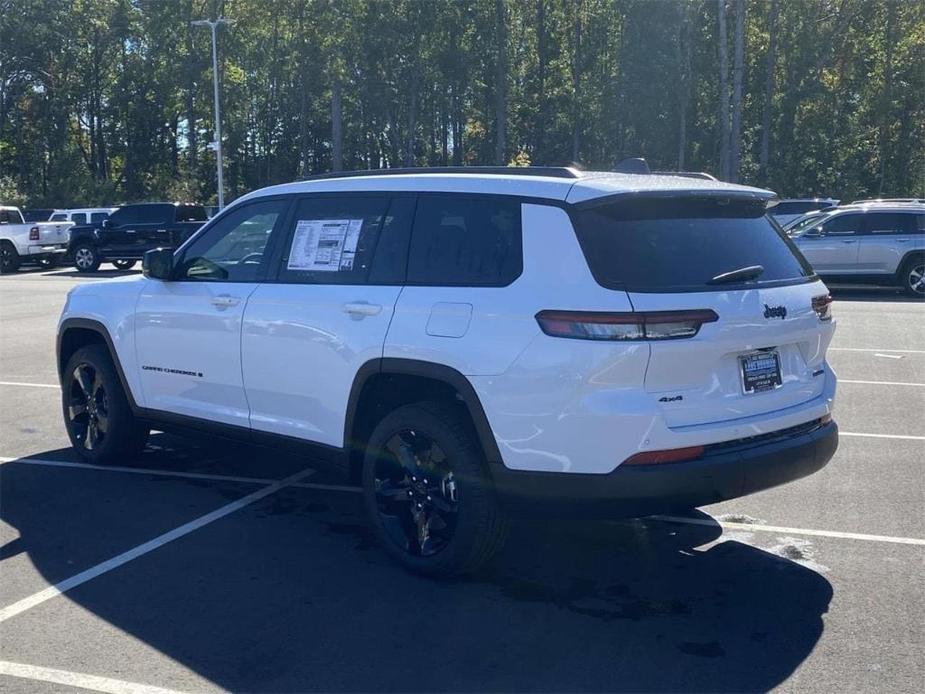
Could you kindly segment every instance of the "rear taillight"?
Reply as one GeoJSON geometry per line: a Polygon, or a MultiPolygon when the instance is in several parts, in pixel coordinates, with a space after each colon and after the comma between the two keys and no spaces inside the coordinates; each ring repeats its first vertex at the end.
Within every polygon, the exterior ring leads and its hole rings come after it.
{"type": "Polygon", "coordinates": [[[718,321],[718,315],[711,309],[643,312],[594,312],[545,310],[536,314],[536,319],[544,333],[551,336],[578,339],[614,341],[657,340],[687,338],[695,336],[703,324],[718,321]]]}
{"type": "Polygon", "coordinates": [[[705,450],[704,446],[693,446],[684,448],[644,452],[635,454],[623,462],[624,465],[648,465],[683,462],[696,459],[702,456],[705,450]]]}
{"type": "Polygon", "coordinates": [[[40,239],[40,232],[38,227],[36,225],[30,229],[29,234],[29,241],[36,241],[40,239]]]}
{"type": "Polygon", "coordinates": [[[833,300],[830,294],[818,296],[812,298],[812,307],[821,321],[830,321],[832,318],[832,304],[833,300]]]}

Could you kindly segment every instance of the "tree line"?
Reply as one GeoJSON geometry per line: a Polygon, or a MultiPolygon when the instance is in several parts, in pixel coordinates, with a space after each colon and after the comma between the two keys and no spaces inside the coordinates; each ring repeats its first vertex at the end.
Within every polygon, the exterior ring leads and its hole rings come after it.
{"type": "Polygon", "coordinates": [[[262,186],[332,170],[393,167],[497,164],[576,165],[607,170],[624,157],[644,156],[654,169],[708,171],[722,179],[770,187],[785,196],[833,195],[844,198],[925,195],[925,3],[907,0],[0,0],[0,201],[59,207],[158,199],[215,200],[210,32],[190,26],[191,20],[224,16],[232,22],[218,30],[227,200],[262,186]]]}

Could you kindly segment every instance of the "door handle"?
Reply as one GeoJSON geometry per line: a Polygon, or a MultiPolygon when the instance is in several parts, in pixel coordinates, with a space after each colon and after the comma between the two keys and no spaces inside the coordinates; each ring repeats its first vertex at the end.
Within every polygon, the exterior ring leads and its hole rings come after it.
{"type": "Polygon", "coordinates": [[[344,305],[343,310],[348,313],[356,317],[373,316],[379,314],[382,309],[381,305],[364,302],[352,302],[344,305]]]}
{"type": "Polygon", "coordinates": [[[132,233],[130,234],[136,233],[136,230],[132,229],[127,229],[126,228],[125,233],[132,233]]]}
{"type": "Polygon", "coordinates": [[[240,298],[225,294],[212,297],[210,301],[212,305],[218,308],[227,308],[235,306],[239,304],[241,300],[240,298]]]}
{"type": "Polygon", "coordinates": [[[895,239],[897,243],[907,243],[911,240],[910,239],[904,238],[897,238],[899,239],[895,239]]]}
{"type": "Polygon", "coordinates": [[[156,232],[161,233],[166,233],[167,230],[165,229],[157,229],[156,232]]]}
{"type": "Polygon", "coordinates": [[[851,244],[856,243],[856,240],[843,240],[842,243],[847,244],[851,244]]]}

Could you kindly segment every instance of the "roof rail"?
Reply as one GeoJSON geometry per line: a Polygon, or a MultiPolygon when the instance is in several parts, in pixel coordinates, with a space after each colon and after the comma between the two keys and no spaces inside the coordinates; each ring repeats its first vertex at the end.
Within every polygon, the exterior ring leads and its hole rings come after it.
{"type": "Polygon", "coordinates": [[[448,167],[418,167],[332,172],[307,176],[299,180],[307,181],[346,178],[411,174],[464,174],[477,175],[524,176],[547,177],[570,179],[578,179],[583,175],[579,170],[569,167],[529,166],[525,167],[492,166],[452,166],[448,167]]]}

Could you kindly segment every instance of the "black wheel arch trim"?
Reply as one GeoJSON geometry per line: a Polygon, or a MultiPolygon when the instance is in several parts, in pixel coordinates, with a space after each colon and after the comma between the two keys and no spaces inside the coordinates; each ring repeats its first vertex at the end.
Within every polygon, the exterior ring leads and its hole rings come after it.
{"type": "Polygon", "coordinates": [[[126,378],[111,336],[107,328],[102,322],[92,319],[74,317],[65,319],[61,324],[57,333],[56,346],[56,361],[59,379],[62,389],[65,385],[64,380],[64,365],[61,358],[62,342],[67,332],[74,329],[90,330],[101,336],[109,352],[115,366],[117,373],[133,414],[139,414],[141,409],[137,404],[131,389],[126,378]]]}
{"type": "Polygon", "coordinates": [[[360,396],[365,385],[371,377],[378,375],[402,375],[422,377],[445,383],[450,386],[458,393],[470,416],[480,443],[489,463],[494,464],[502,464],[501,454],[481,402],[470,381],[459,371],[446,365],[420,360],[386,357],[370,360],[362,365],[355,376],[349,396],[346,412],[344,435],[344,450],[348,450],[353,436],[360,396]]]}

